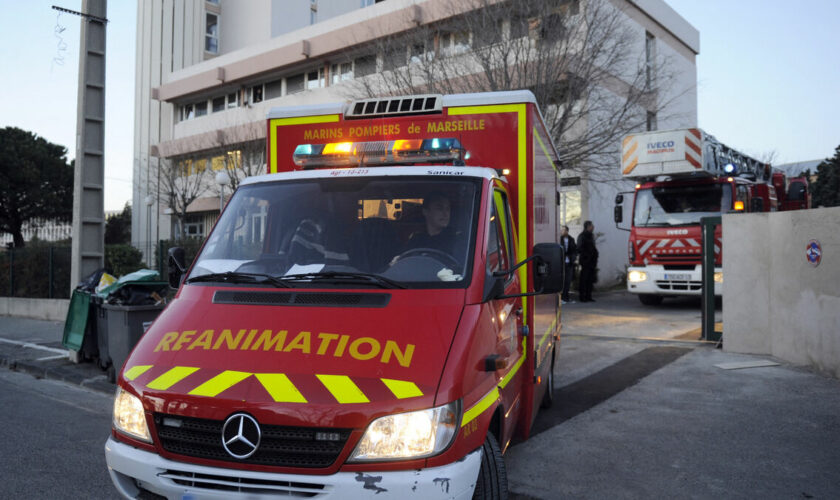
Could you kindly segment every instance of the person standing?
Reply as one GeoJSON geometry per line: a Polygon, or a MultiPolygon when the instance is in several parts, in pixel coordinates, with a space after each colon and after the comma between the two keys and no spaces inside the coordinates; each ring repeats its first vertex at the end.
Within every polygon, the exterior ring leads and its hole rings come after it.
{"type": "Polygon", "coordinates": [[[564,284],[561,295],[561,303],[565,304],[575,302],[570,300],[570,289],[574,274],[574,266],[577,255],[577,246],[573,237],[569,236],[569,227],[564,225],[562,229],[560,244],[564,248],[565,262],[564,284]]]}
{"type": "Polygon", "coordinates": [[[579,294],[581,302],[594,302],[592,295],[593,286],[596,280],[596,273],[598,257],[598,251],[595,244],[594,231],[594,224],[590,221],[585,221],[583,232],[578,236],[577,245],[577,250],[581,267],[579,279],[579,294]]]}

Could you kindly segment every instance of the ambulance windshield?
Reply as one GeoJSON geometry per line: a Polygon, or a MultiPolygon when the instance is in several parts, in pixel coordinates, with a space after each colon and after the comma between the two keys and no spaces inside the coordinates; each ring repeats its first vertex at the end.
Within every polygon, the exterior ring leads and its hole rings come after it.
{"type": "Polygon", "coordinates": [[[712,183],[696,185],[664,186],[637,190],[634,213],[634,226],[641,227],[674,226],[700,223],[700,217],[716,215],[729,210],[732,206],[732,192],[729,184],[712,183]]]}
{"type": "Polygon", "coordinates": [[[464,287],[468,284],[481,184],[479,180],[463,177],[386,177],[322,178],[243,185],[233,196],[199,256],[187,282],[212,281],[249,283],[273,283],[279,286],[351,287],[360,285],[417,288],[464,287]],[[235,281],[226,272],[249,278],[235,281]]]}

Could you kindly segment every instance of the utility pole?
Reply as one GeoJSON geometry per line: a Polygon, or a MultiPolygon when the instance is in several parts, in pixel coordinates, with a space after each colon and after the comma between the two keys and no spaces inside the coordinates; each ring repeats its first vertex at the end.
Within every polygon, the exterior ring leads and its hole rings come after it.
{"type": "Polygon", "coordinates": [[[105,120],[105,81],[107,0],[82,0],[82,13],[54,6],[53,9],[82,17],[80,35],[79,82],[78,91],[76,152],[75,161],[72,236],[71,291],[83,278],[104,266],[104,142],[105,120]]]}

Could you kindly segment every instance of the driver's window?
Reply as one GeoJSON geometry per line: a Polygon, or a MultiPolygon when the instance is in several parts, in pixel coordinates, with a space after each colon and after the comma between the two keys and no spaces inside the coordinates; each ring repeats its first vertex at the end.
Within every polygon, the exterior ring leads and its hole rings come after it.
{"type": "Polygon", "coordinates": [[[510,246],[506,235],[507,219],[504,208],[505,201],[501,192],[497,191],[494,194],[491,210],[488,241],[487,256],[487,265],[490,272],[505,270],[510,269],[509,250],[510,246]]]}

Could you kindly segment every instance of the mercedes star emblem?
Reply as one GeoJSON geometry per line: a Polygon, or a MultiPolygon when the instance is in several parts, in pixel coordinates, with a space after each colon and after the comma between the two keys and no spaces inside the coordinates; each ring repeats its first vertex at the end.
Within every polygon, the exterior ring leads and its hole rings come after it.
{"type": "Polygon", "coordinates": [[[251,456],[257,449],[259,445],[261,437],[260,429],[256,420],[248,414],[242,413],[238,413],[229,417],[224,424],[222,431],[222,443],[226,451],[233,457],[239,459],[245,459],[251,456]]]}

